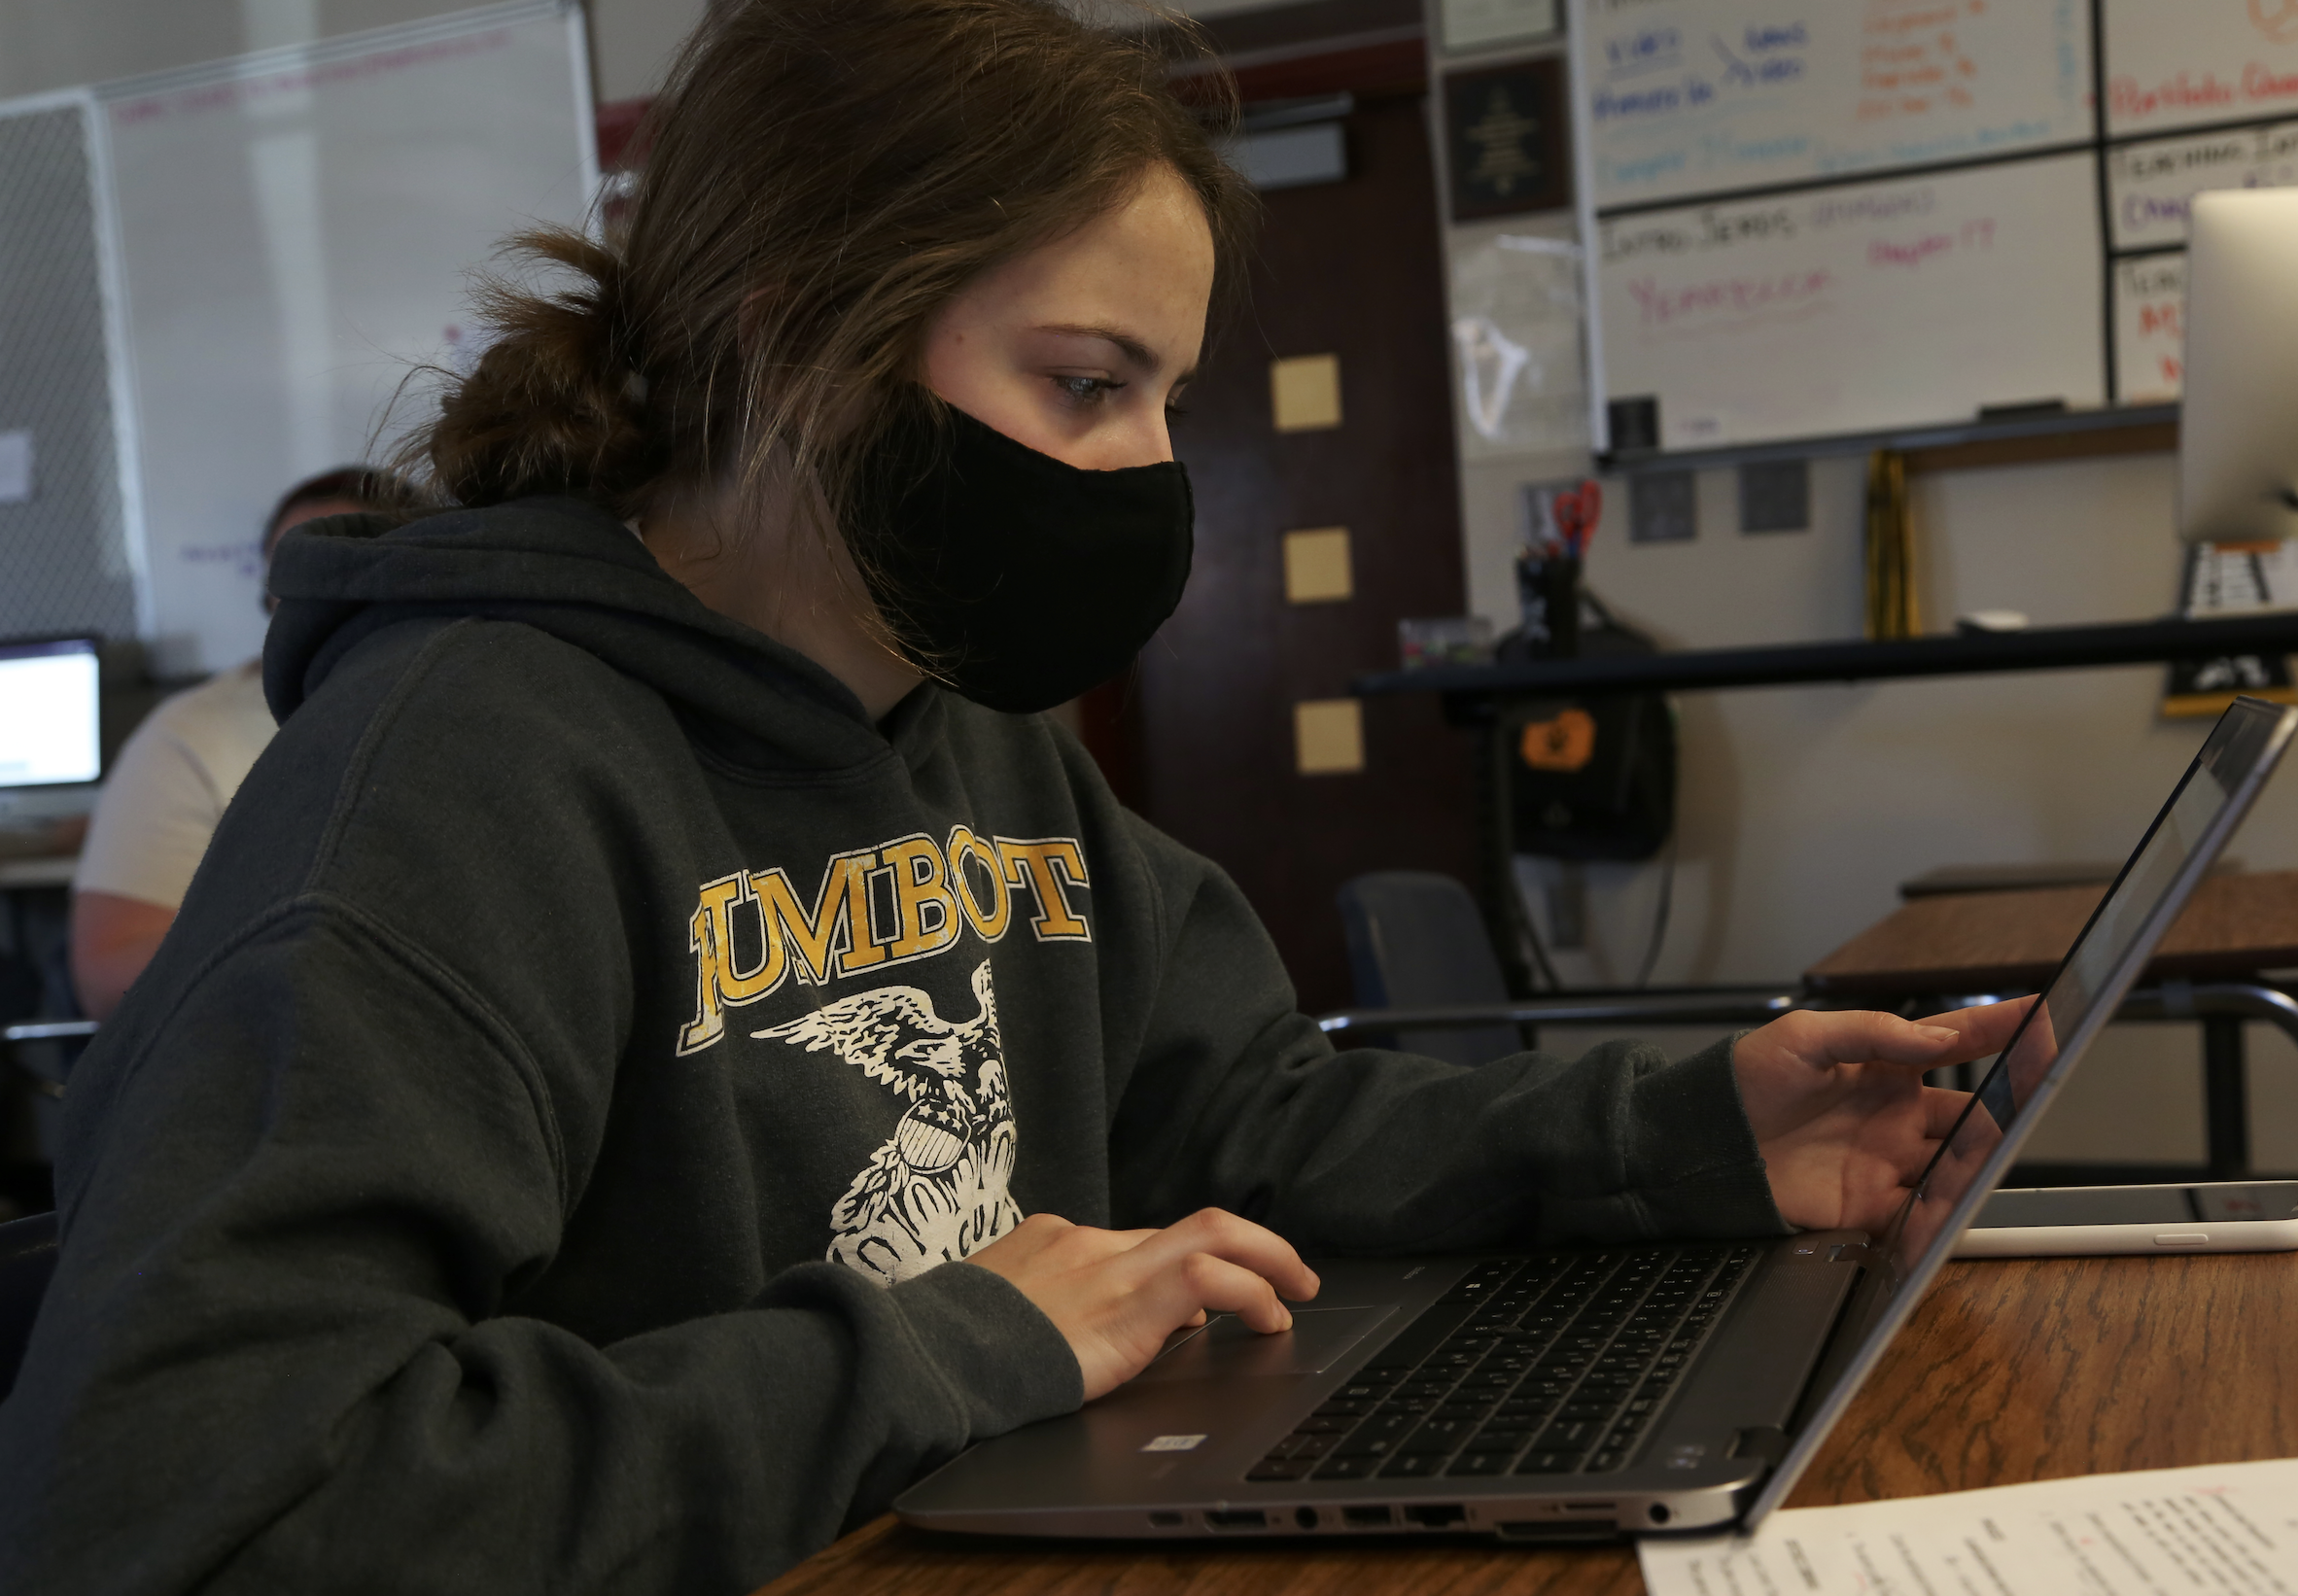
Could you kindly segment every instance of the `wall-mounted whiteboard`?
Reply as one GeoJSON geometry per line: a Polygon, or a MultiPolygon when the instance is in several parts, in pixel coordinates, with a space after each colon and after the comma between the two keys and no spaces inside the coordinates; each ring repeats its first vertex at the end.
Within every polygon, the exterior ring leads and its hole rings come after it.
{"type": "Polygon", "coordinates": [[[2123,252],[2180,245],[2186,241],[2192,196],[2210,190],[2298,185],[2298,120],[2266,124],[2119,144],[2108,150],[2111,246],[2123,252]]]}
{"type": "Polygon", "coordinates": [[[2127,258],[2116,262],[2113,283],[2116,324],[2117,393],[2123,403],[2168,402],[2182,396],[2185,259],[2182,251],[2127,258]]]}
{"type": "Polygon", "coordinates": [[[1591,394],[1596,433],[1608,440],[1614,401],[1654,400],[1662,449],[1717,446],[1969,422],[1990,405],[2059,399],[2072,406],[2173,401],[2182,391],[2183,246],[2193,195],[2216,188],[2298,185],[2298,0],[1574,0],[1575,95],[1584,227],[1592,238],[1591,394]]]}
{"type": "Polygon", "coordinates": [[[2298,0],[2105,0],[2107,132],[2115,136],[2286,116],[2298,111],[2298,0]]]}
{"type": "Polygon", "coordinates": [[[2105,400],[2094,170],[2087,154],[1625,216],[1599,223],[1601,334],[1613,399],[1656,398],[1661,447],[1684,448],[1924,425],[1987,404],[2055,399],[2090,406],[2105,400]]]}
{"type": "Polygon", "coordinates": [[[1576,37],[1597,207],[1605,208],[2084,141],[2092,131],[2088,8],[2074,0],[1587,0],[1576,37]]]}
{"type": "Polygon", "coordinates": [[[133,379],[154,644],[163,671],[219,670],[258,651],[264,629],[258,538],[263,514],[283,489],[309,473],[367,457],[394,394],[420,363],[469,360],[469,280],[506,234],[537,222],[582,223],[596,186],[590,93],[579,10],[553,0],[533,0],[101,87],[133,379]]]}

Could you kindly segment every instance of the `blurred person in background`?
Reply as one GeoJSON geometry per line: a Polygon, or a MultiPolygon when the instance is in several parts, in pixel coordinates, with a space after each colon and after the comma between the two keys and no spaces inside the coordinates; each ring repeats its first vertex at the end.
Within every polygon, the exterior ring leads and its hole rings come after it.
{"type": "MultiPolygon", "coordinates": [[[[69,959],[78,1001],[88,1017],[106,1020],[154,954],[172,922],[224,811],[277,728],[262,690],[261,659],[251,659],[161,703],[122,746],[105,784],[74,875],[69,959]]],[[[344,467],[305,479],[282,496],[265,525],[261,548],[265,568],[282,533],[311,520],[398,506],[408,495],[392,475],[362,467],[344,467]]]]}

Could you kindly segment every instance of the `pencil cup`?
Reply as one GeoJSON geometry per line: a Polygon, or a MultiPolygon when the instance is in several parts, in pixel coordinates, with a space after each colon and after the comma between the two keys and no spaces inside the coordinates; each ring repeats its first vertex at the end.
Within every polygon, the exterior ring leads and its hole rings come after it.
{"type": "Polygon", "coordinates": [[[1569,553],[1520,556],[1515,564],[1523,638],[1543,657],[1560,658],[1576,656],[1579,642],[1581,559],[1569,553]]]}

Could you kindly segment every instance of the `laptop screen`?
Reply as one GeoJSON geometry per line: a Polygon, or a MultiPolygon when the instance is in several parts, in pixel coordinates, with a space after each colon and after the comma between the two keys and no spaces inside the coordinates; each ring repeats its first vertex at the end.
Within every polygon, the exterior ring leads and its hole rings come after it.
{"type": "Polygon", "coordinates": [[[1906,1316],[2096,1033],[2107,1023],[2169,925],[2231,836],[2298,724],[2298,713],[2252,699],[2238,699],[2221,719],[2007,1046],[1996,1057],[1890,1226],[1879,1238],[1844,1328],[1809,1390],[1795,1446],[1751,1510],[1752,1517],[1777,1505],[1868,1368],[1906,1316]]]}
{"type": "Polygon", "coordinates": [[[99,662],[94,639],[79,638],[32,642],[0,642],[0,788],[92,782],[100,777],[99,662]]]}

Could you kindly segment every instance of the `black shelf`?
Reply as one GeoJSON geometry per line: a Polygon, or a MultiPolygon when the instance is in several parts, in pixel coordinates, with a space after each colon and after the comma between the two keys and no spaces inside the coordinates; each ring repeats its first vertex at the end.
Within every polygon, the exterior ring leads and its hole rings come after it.
{"type": "Polygon", "coordinates": [[[1549,660],[1479,667],[1438,667],[1365,675],[1351,683],[1355,694],[1437,693],[1471,700],[1613,691],[1687,691],[2114,666],[2236,655],[2298,653],[2298,612],[2271,612],[2220,618],[2034,628],[2014,632],[1939,636],[1889,642],[1840,642],[1549,660]]]}
{"type": "Polygon", "coordinates": [[[1694,448],[1618,450],[1596,456],[1599,468],[1607,474],[1632,474],[1645,471],[1720,468],[1748,464],[1868,453],[1880,449],[1910,451],[2122,431],[2178,423],[2182,409],[2174,402],[1974,418],[1960,422],[1694,448]]]}

